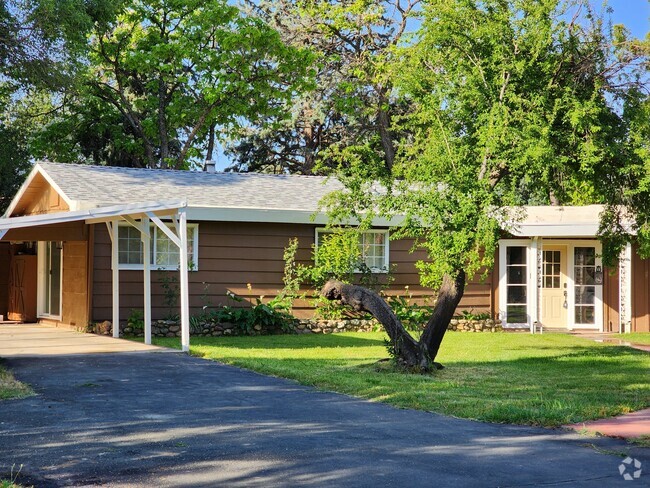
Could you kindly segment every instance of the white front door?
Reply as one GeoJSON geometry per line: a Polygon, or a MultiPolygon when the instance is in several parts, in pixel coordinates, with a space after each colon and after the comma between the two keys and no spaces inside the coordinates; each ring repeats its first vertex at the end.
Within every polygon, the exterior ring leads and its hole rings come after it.
{"type": "Polygon", "coordinates": [[[62,247],[61,243],[55,242],[38,242],[38,317],[61,319],[62,287],[62,267],[63,263],[62,254],[62,247]]]}
{"type": "Polygon", "coordinates": [[[545,327],[558,328],[567,328],[568,294],[567,265],[567,246],[544,246],[542,253],[541,312],[541,322],[545,327]]]}

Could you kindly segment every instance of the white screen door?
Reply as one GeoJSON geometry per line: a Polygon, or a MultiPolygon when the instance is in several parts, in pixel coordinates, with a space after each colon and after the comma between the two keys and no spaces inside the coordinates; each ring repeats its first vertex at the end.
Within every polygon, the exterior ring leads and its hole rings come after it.
{"type": "Polygon", "coordinates": [[[56,242],[39,242],[38,256],[39,276],[39,316],[48,317],[60,317],[61,313],[62,283],[62,246],[56,242]]]}

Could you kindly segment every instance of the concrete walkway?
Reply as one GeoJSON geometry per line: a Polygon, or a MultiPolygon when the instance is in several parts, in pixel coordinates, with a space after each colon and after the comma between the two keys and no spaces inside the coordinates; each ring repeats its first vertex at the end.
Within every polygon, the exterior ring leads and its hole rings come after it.
{"type": "Polygon", "coordinates": [[[104,353],[131,352],[173,352],[168,349],[127,340],[78,332],[69,329],[37,324],[21,324],[15,325],[1,324],[0,329],[0,357],[4,358],[53,356],[104,353]]]}
{"type": "Polygon", "coordinates": [[[626,438],[636,438],[644,436],[650,436],[650,408],[612,418],[592,421],[570,425],[566,427],[582,432],[596,433],[608,436],[626,438]]]}
{"type": "Polygon", "coordinates": [[[405,486],[470,487],[556,486],[589,487],[629,486],[618,469],[625,454],[643,463],[644,471],[633,486],[649,486],[650,451],[610,438],[588,438],[569,431],[480,423],[418,411],[404,410],[300,386],[290,381],[270,377],[181,354],[135,353],[26,357],[14,357],[4,362],[17,378],[32,385],[38,396],[0,402],[0,479],[8,475],[12,467],[23,465],[21,483],[40,487],[71,486],[146,487],[352,486],[359,487],[405,486]]]}
{"type": "Polygon", "coordinates": [[[602,343],[614,345],[619,345],[629,347],[646,352],[650,352],[650,345],[633,342],[626,339],[625,334],[611,333],[586,332],[576,331],[572,331],[571,334],[580,337],[602,343]]]}

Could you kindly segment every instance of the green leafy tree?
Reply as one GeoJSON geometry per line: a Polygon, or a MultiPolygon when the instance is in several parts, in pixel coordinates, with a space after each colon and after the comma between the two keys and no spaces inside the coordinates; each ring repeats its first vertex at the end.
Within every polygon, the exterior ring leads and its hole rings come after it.
{"type": "Polygon", "coordinates": [[[92,40],[89,75],[85,82],[92,88],[92,94],[111,105],[120,113],[142,145],[145,164],[150,167],[185,168],[190,157],[197,156],[202,144],[214,143],[215,131],[227,131],[240,125],[243,120],[254,120],[263,114],[283,112],[285,102],[304,81],[309,60],[308,54],[286,46],[275,31],[258,19],[242,15],[239,9],[219,0],[194,0],[188,1],[158,0],[153,2],[135,1],[130,3],[104,31],[98,31],[92,40]]]}
{"type": "Polygon", "coordinates": [[[33,132],[30,147],[34,156],[67,161],[101,164],[184,169],[200,156],[211,158],[218,139],[225,140],[232,131],[268,116],[280,121],[287,111],[286,104],[295,92],[309,83],[308,71],[311,55],[306,51],[287,46],[276,32],[260,19],[245,15],[238,8],[220,0],[198,1],[170,0],[115,2],[113,8],[87,29],[86,20],[93,18],[58,12],[62,8],[75,6],[75,0],[60,2],[38,2],[34,12],[43,13],[45,19],[57,12],[71,24],[79,23],[82,36],[73,36],[68,25],[56,38],[67,41],[77,61],[68,83],[57,88],[23,93],[15,111],[26,120],[37,119],[42,129],[33,132]]]}
{"type": "MultiPolygon", "coordinates": [[[[644,238],[650,200],[647,188],[647,142],[643,142],[642,112],[647,109],[647,63],[647,54],[634,47],[620,30],[613,33],[586,1],[530,0],[430,0],[424,8],[424,20],[416,42],[403,48],[401,60],[394,65],[395,84],[401,96],[413,108],[397,124],[408,129],[409,137],[401,142],[390,174],[383,179],[385,189],[379,190],[372,174],[361,167],[347,174],[346,189],[328,200],[334,218],[354,216],[367,226],[374,215],[405,217],[397,235],[415,237],[428,253],[429,260],[417,263],[423,285],[438,289],[438,299],[421,338],[415,341],[381,298],[368,290],[334,281],[326,284],[322,292],[330,299],[341,299],[355,308],[372,312],[385,326],[398,357],[407,366],[429,369],[434,362],[447,327],[463,295],[467,277],[491,266],[503,223],[511,217],[504,209],[534,201],[545,203],[609,203],[614,210],[621,203],[633,203],[632,209],[642,208],[639,237],[644,238]]],[[[614,217],[603,220],[603,231],[614,237],[622,235],[614,217]]],[[[612,238],[605,240],[611,256],[616,254],[622,241],[612,238]]]]}
{"type": "MultiPolygon", "coordinates": [[[[29,161],[33,156],[31,135],[38,132],[41,126],[47,123],[66,101],[66,91],[71,85],[83,63],[79,61],[86,45],[86,35],[94,26],[103,24],[121,2],[110,0],[59,0],[55,2],[47,0],[8,0],[0,4],[0,107],[3,113],[0,122],[0,211],[4,211],[11,197],[17,190],[30,166],[29,161]]],[[[66,140],[69,134],[65,132],[60,140],[66,140]]]]}
{"type": "Polygon", "coordinates": [[[276,123],[253,124],[244,128],[238,138],[226,150],[235,161],[231,169],[239,171],[266,171],[308,174],[329,172],[333,168],[355,165],[374,166],[378,173],[393,165],[395,157],[395,139],[400,136],[392,131],[391,120],[394,115],[403,112],[406,107],[398,104],[393,94],[393,82],[386,69],[396,46],[404,40],[410,21],[416,13],[419,0],[347,0],[343,1],[319,0],[307,1],[274,0],[248,2],[251,11],[277,29],[286,43],[314,52],[315,89],[301,92],[293,99],[290,117],[276,123]]]}
{"type": "MultiPolygon", "coordinates": [[[[26,147],[26,140],[24,134],[15,128],[9,126],[2,120],[0,120],[0,163],[0,215],[4,213],[8,206],[12,198],[19,188],[31,166],[30,164],[26,147]]],[[[0,106],[2,106],[2,99],[0,95],[0,106]]]]}

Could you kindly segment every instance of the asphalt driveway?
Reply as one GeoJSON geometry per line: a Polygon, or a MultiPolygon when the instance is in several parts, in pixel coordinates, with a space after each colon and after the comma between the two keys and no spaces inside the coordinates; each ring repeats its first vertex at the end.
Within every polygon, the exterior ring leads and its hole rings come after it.
{"type": "Polygon", "coordinates": [[[295,384],[182,354],[130,353],[67,356],[17,357],[3,361],[19,379],[32,385],[39,395],[25,399],[0,402],[0,473],[6,475],[14,464],[37,486],[352,486],[435,486],[440,487],[495,486],[650,486],[650,450],[632,447],[619,440],[586,438],[570,432],[480,423],[416,411],[404,410],[300,386],[295,384]],[[641,461],[646,472],[632,481],[625,481],[619,473],[623,450],[641,461]]]}

